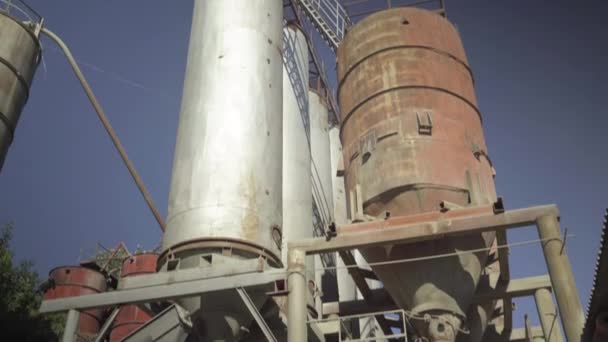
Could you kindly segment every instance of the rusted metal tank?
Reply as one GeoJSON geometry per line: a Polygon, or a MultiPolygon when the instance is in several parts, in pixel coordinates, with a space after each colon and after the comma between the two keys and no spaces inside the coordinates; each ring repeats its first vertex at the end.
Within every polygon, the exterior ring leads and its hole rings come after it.
{"type": "MultiPolygon", "coordinates": [[[[80,266],[61,266],[50,271],[49,276],[52,286],[47,289],[44,294],[44,299],[47,300],[86,295],[98,293],[106,291],[107,287],[106,278],[100,272],[80,266]]],[[[98,332],[102,323],[104,312],[102,309],[95,309],[81,312],[78,327],[79,341],[88,341],[88,338],[93,338],[98,332]]]]}
{"type": "Polygon", "coordinates": [[[5,157],[12,142],[21,112],[27,101],[32,80],[37,67],[41,58],[41,46],[36,32],[31,27],[27,26],[8,14],[2,9],[0,13],[0,32],[1,36],[0,43],[0,171],[4,163],[5,157]]]}
{"type": "MultiPolygon", "coordinates": [[[[112,330],[110,334],[110,342],[118,342],[147,322],[152,316],[150,312],[137,305],[126,305],[121,308],[112,325],[112,330]]],[[[124,260],[121,271],[121,278],[137,276],[144,274],[155,273],[157,265],[158,255],[151,253],[147,253],[130,256],[124,260]]]]}
{"type": "MultiPolygon", "coordinates": [[[[456,206],[472,206],[495,202],[496,197],[493,179],[494,173],[485,144],[480,113],[476,101],[472,76],[458,32],[446,19],[432,12],[415,8],[394,8],[369,16],[350,29],[338,52],[339,101],[342,115],[341,138],[343,146],[347,191],[354,192],[357,185],[361,186],[361,199],[365,214],[377,217],[389,212],[394,216],[441,210],[439,204],[448,202],[456,206]]],[[[418,262],[373,267],[399,306],[418,314],[433,313],[434,320],[417,324],[418,334],[435,341],[452,341],[463,320],[488,253],[464,254],[459,256],[418,262]]],[[[489,246],[494,238],[492,233],[472,237],[448,239],[388,248],[372,248],[361,251],[369,263],[446,253],[489,246]]]]}

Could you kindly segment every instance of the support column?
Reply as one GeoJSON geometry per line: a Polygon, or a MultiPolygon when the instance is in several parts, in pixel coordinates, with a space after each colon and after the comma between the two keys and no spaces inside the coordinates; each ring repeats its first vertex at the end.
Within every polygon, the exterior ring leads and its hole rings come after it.
{"type": "Polygon", "coordinates": [[[562,242],[559,223],[555,215],[546,215],[537,219],[537,223],[538,231],[552,284],[556,298],[561,320],[567,340],[568,341],[579,341],[581,337],[584,323],[584,316],[570,264],[565,249],[562,251],[562,242]]]}
{"type": "Polygon", "coordinates": [[[307,342],[307,308],[306,303],[307,295],[306,291],[307,285],[306,275],[305,271],[306,257],[305,253],[300,250],[297,249],[288,251],[288,278],[287,278],[289,294],[288,295],[288,342],[307,342]]]}
{"type": "Polygon", "coordinates": [[[76,342],[77,340],[76,335],[79,323],[80,312],[72,309],[68,311],[64,332],[62,338],[62,342],[76,342]]]}
{"type": "Polygon", "coordinates": [[[562,342],[562,337],[560,328],[557,319],[557,312],[553,303],[552,296],[550,290],[545,288],[537,290],[534,295],[535,300],[540,322],[546,342],[562,342]]]}

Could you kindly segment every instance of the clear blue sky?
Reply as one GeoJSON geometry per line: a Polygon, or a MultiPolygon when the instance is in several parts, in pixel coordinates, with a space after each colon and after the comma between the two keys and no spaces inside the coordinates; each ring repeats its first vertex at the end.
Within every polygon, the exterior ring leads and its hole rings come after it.
{"type": "MultiPolygon", "coordinates": [[[[473,71],[489,149],[497,171],[497,188],[509,209],[556,202],[561,209],[563,226],[577,236],[568,240],[568,249],[582,301],[586,307],[599,242],[601,219],[608,202],[608,136],[608,45],[607,1],[467,1],[447,0],[448,15],[460,30],[473,71]]],[[[16,224],[14,247],[18,258],[32,259],[42,276],[53,266],[77,263],[81,248],[93,247],[97,241],[109,247],[123,240],[132,250],[138,245],[153,249],[160,240],[160,231],[97,120],[91,107],[61,54],[45,39],[44,65],[40,66],[14,142],[0,177],[0,223],[14,220],[16,224]]],[[[78,58],[103,70],[83,66],[84,71],[161,211],[166,213],[170,176],[191,17],[192,1],[120,0],[92,1],[30,0],[30,4],[45,16],[48,27],[63,37],[78,58]],[[138,86],[119,81],[119,77],[137,82],[138,86]]],[[[536,275],[545,272],[543,256],[537,247],[516,247],[510,252],[513,277],[536,275]]],[[[538,238],[534,229],[509,233],[510,242],[538,238]]],[[[527,310],[537,321],[529,301],[523,301],[516,313],[519,318],[527,310]]],[[[332,65],[333,57],[325,54],[327,65],[332,65]]]]}

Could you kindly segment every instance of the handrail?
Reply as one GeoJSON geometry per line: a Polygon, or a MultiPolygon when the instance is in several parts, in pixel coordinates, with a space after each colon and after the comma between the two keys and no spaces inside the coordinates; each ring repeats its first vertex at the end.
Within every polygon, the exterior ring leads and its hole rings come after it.
{"type": "Polygon", "coordinates": [[[334,50],[336,49],[345,36],[347,27],[353,24],[352,23],[346,10],[340,3],[338,0],[297,0],[298,4],[299,5],[304,8],[310,20],[316,25],[318,29],[334,50]]]}
{"type": "Polygon", "coordinates": [[[42,24],[43,20],[42,16],[39,14],[23,0],[0,0],[0,10],[8,14],[9,15],[19,19],[22,21],[28,21],[37,24],[42,24]],[[14,15],[19,13],[19,16],[14,15]]]}

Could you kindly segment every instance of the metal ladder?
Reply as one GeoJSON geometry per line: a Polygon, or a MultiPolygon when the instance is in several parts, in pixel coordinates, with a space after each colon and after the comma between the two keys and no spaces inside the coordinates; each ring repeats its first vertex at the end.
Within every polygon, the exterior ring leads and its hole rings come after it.
{"type": "Polygon", "coordinates": [[[342,6],[338,0],[296,0],[296,3],[303,9],[310,21],[314,25],[316,29],[333,50],[336,50],[346,34],[346,30],[352,23],[347,13],[346,9],[342,6]]]}

